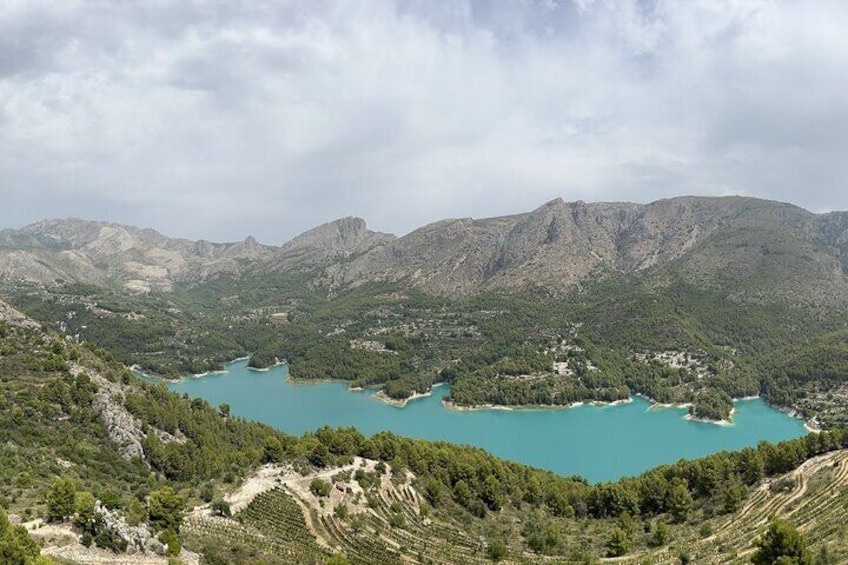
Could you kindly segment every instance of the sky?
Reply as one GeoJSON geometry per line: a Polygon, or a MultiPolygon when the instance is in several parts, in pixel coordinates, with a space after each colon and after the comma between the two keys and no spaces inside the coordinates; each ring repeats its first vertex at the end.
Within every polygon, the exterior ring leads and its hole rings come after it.
{"type": "Polygon", "coordinates": [[[228,241],[251,236],[276,245],[311,227],[346,215],[366,218],[369,228],[401,235],[429,222],[452,217],[485,217],[529,211],[552,199],[645,202],[681,195],[747,195],[791,202],[815,211],[848,209],[848,6],[844,0],[343,0],[333,1],[3,0],[0,4],[0,227],[18,227],[44,218],[77,217],[151,227],[171,236],[228,241]]]}

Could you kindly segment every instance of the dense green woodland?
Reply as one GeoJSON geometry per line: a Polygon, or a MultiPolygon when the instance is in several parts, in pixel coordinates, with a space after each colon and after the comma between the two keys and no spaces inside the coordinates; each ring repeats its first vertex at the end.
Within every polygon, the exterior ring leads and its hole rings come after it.
{"type": "MultiPolygon", "coordinates": [[[[136,379],[103,351],[77,345],[55,334],[0,323],[0,385],[2,452],[0,471],[0,506],[25,518],[45,517],[51,520],[74,520],[89,543],[116,550],[122,549],[120,541],[107,530],[93,509],[95,499],[139,522],[144,520],[160,533],[174,553],[178,552],[182,510],[192,504],[213,500],[262,463],[288,461],[305,470],[340,465],[360,456],[386,462],[398,473],[409,469],[435,512],[460,513],[485,521],[487,516],[507,512],[532,517],[524,531],[524,544],[532,551],[557,553],[565,548],[545,545],[544,530],[549,520],[599,520],[602,524],[661,518],[675,524],[738,510],[750,486],[764,477],[785,473],[814,455],[848,446],[848,430],[834,430],[775,445],[764,444],[735,453],[721,453],[695,461],[681,461],[620,482],[590,485],[578,477],[564,477],[495,458],[480,449],[404,438],[386,432],[367,438],[354,429],[323,428],[298,438],[263,425],[229,416],[227,406],[214,407],[202,400],[192,400],[136,379]],[[123,405],[139,419],[147,433],[143,445],[145,460],[124,461],[91,406],[100,376],[123,387],[123,405]],[[159,431],[181,438],[179,442],[160,440],[159,431]],[[72,377],[71,365],[82,366],[86,370],[72,377]]],[[[636,538],[624,528],[620,541],[623,547],[631,547],[636,538]]]]}
{"type": "Polygon", "coordinates": [[[702,418],[727,419],[733,406],[727,399],[762,394],[773,405],[794,410],[828,428],[848,424],[848,412],[842,399],[848,395],[848,340],[843,317],[837,312],[806,312],[801,306],[742,304],[722,293],[703,291],[675,278],[659,292],[639,279],[612,279],[584,292],[555,296],[544,290],[520,293],[485,293],[466,298],[435,297],[397,285],[367,285],[329,298],[309,285],[305,276],[266,276],[237,280],[223,276],[193,288],[136,296],[77,283],[48,288],[16,284],[6,289],[16,305],[35,318],[107,350],[118,361],[157,375],[172,376],[217,368],[236,357],[250,354],[252,367],[264,367],[285,359],[294,379],[344,379],[354,386],[381,386],[389,397],[401,399],[446,380],[452,384],[451,401],[460,405],[565,405],[578,401],[615,401],[638,393],[662,403],[694,403],[693,414],[702,418]],[[651,356],[665,351],[684,352],[697,358],[697,367],[678,367],[651,356]],[[564,368],[558,374],[552,369],[555,363],[564,368]]]}

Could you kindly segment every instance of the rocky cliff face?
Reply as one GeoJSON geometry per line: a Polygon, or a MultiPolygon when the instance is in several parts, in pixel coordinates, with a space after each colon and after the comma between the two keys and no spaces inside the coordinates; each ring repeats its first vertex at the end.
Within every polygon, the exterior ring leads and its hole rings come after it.
{"type": "Polygon", "coordinates": [[[663,278],[672,273],[702,288],[721,288],[737,293],[737,298],[759,300],[767,296],[834,302],[848,297],[848,285],[843,270],[848,253],[848,214],[816,215],[791,205],[748,198],[706,198],[684,197],[641,205],[624,203],[594,204],[554,200],[527,214],[484,220],[450,220],[432,224],[401,238],[379,245],[351,261],[327,267],[322,282],[332,289],[351,287],[370,281],[405,281],[438,294],[468,294],[484,289],[504,289],[540,286],[556,291],[568,291],[614,275],[626,275],[663,278]]]}
{"type": "Polygon", "coordinates": [[[394,235],[375,232],[368,230],[365,221],[359,218],[347,217],[314,228],[298,236],[275,251],[272,258],[260,268],[267,271],[286,271],[309,270],[374,249],[396,239],[394,235]]]}
{"type": "Polygon", "coordinates": [[[559,293],[585,287],[600,279],[621,275],[653,278],[656,285],[673,275],[701,287],[726,290],[731,297],[761,301],[770,297],[830,302],[848,298],[845,272],[848,261],[848,212],[816,215],[792,205],[741,197],[715,198],[683,197],[646,204],[564,202],[559,198],[525,214],[479,220],[453,219],[430,224],[401,237],[370,231],[362,219],[345,218],[314,228],[280,247],[263,246],[250,237],[243,242],[223,244],[170,239],[154,231],[111,224],[73,220],[49,220],[18,230],[0,231],[0,277],[49,283],[61,279],[120,286],[135,293],[195,284],[221,273],[247,277],[304,273],[330,294],[370,282],[389,281],[412,285],[436,294],[465,295],[488,289],[515,289],[540,286],[559,293]]]}

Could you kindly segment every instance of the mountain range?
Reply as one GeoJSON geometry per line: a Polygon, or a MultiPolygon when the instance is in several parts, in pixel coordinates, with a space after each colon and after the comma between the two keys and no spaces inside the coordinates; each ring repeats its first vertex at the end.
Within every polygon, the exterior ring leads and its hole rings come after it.
{"type": "Polygon", "coordinates": [[[429,224],[401,237],[369,230],[362,218],[345,218],[313,228],[281,246],[263,245],[251,237],[232,244],[169,238],[149,229],[73,219],[47,220],[18,229],[0,231],[0,277],[49,285],[58,281],[81,281],[138,293],[194,286],[224,274],[239,277],[306,274],[314,287],[333,294],[371,282],[398,282],[436,295],[467,296],[483,291],[542,287],[556,293],[566,293],[615,277],[636,277],[660,288],[672,274],[705,290],[722,289],[730,299],[753,302],[783,300],[827,307],[843,304],[848,296],[848,212],[816,214],[790,204],[740,197],[681,197],[644,204],[565,202],[558,198],[526,213],[487,219],[450,219],[429,224]]]}

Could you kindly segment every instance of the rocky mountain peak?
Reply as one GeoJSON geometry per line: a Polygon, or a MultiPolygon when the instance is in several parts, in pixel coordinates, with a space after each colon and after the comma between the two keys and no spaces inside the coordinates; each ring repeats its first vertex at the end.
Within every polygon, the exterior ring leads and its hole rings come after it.
{"type": "Polygon", "coordinates": [[[240,253],[245,257],[254,258],[261,254],[262,250],[262,246],[258,242],[253,236],[247,236],[240,245],[239,248],[240,253]]]}
{"type": "Polygon", "coordinates": [[[545,209],[558,208],[562,208],[566,207],[566,204],[562,197],[558,197],[553,199],[538,207],[536,210],[537,211],[545,209]]]}
{"type": "Polygon", "coordinates": [[[362,218],[347,217],[320,225],[301,234],[282,246],[269,266],[271,270],[306,270],[327,265],[331,260],[365,252],[396,239],[394,235],[370,231],[362,218]]]}
{"type": "Polygon", "coordinates": [[[364,241],[377,234],[368,230],[365,220],[355,217],[345,217],[318,226],[299,235],[283,246],[283,250],[307,247],[337,252],[353,251],[364,241]]]}
{"type": "Polygon", "coordinates": [[[212,256],[213,250],[214,248],[212,243],[207,240],[198,240],[195,244],[195,250],[197,255],[204,258],[208,258],[212,256]]]}

